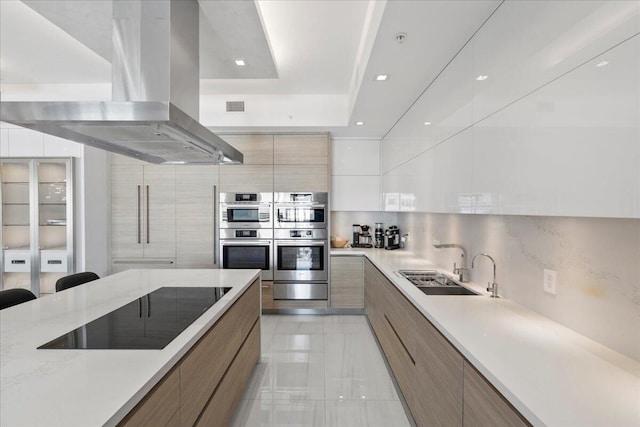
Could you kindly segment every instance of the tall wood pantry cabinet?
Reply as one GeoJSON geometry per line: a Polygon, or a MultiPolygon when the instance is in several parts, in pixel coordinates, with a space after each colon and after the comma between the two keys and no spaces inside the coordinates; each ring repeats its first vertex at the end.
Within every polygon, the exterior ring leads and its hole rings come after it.
{"type": "Polygon", "coordinates": [[[112,273],[132,268],[211,268],[215,266],[215,205],[218,174],[217,166],[207,165],[153,165],[113,154],[111,172],[111,207],[112,213],[111,236],[112,273]]]}

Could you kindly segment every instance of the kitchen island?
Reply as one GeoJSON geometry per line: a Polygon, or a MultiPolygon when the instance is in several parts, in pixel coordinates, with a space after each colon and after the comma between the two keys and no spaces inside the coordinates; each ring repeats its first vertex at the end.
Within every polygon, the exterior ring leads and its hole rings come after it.
{"type": "Polygon", "coordinates": [[[260,352],[260,297],[259,270],[129,270],[74,288],[0,311],[0,426],[102,426],[153,421],[157,408],[145,412],[145,405],[154,404],[154,398],[163,387],[171,392],[158,402],[176,425],[190,425],[207,419],[208,406],[217,406],[219,416],[223,406],[236,405],[231,396],[242,392],[245,383],[238,386],[244,377],[248,378],[260,352]],[[37,347],[163,287],[230,287],[222,297],[162,349],[126,350],[121,349],[59,350],[44,350],[37,347]],[[228,377],[235,377],[233,381],[224,381],[228,377]]]}
{"type": "MultiPolygon", "coordinates": [[[[480,296],[460,296],[426,295],[395,271],[402,269],[413,270],[435,269],[451,276],[450,272],[438,268],[423,258],[404,250],[388,251],[377,249],[332,249],[331,254],[342,256],[363,256],[371,263],[369,269],[365,266],[365,300],[380,281],[388,284],[384,298],[378,297],[379,306],[371,312],[371,302],[366,310],[369,320],[393,369],[392,359],[408,354],[409,360],[393,372],[401,387],[404,380],[409,386],[408,400],[414,399],[419,408],[444,395],[444,388],[438,387],[438,393],[432,396],[425,392],[425,381],[411,382],[419,372],[420,359],[434,347],[420,347],[421,337],[430,327],[438,332],[431,335],[446,356],[440,364],[432,358],[438,354],[429,353],[423,366],[449,366],[439,371],[448,373],[460,386],[443,403],[459,399],[457,410],[464,406],[464,425],[501,425],[497,423],[467,421],[471,405],[497,390],[515,410],[534,426],[640,426],[640,364],[633,360],[540,315],[510,300],[489,298],[483,287],[470,282],[464,285],[477,292],[480,296]],[[477,371],[482,377],[476,383],[489,382],[480,393],[467,387],[474,385],[466,379],[478,379],[477,371]],[[391,325],[391,338],[379,333],[380,326],[391,325]],[[376,325],[375,311],[385,311],[376,325]],[[418,316],[403,317],[408,311],[414,311],[418,316]],[[388,346],[394,339],[398,346],[388,346]],[[411,396],[414,386],[419,392],[411,396]]],[[[520,425],[518,420],[505,425],[520,425]]],[[[484,405],[488,411],[494,410],[488,405],[484,405]]],[[[450,416],[453,410],[442,416],[450,416]]]]}

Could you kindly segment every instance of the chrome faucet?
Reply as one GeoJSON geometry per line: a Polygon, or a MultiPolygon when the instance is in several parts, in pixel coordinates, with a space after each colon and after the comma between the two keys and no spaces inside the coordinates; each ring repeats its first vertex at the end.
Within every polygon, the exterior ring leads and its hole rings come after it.
{"type": "Polygon", "coordinates": [[[488,258],[492,261],[493,265],[493,283],[488,283],[487,292],[491,292],[491,298],[498,298],[498,286],[496,282],[496,265],[495,260],[491,256],[486,253],[478,253],[473,257],[472,261],[471,268],[474,268],[474,263],[477,256],[483,256],[488,258]]]}
{"type": "Polygon", "coordinates": [[[465,266],[466,262],[466,252],[463,246],[456,244],[451,243],[445,244],[434,244],[432,245],[436,248],[459,248],[462,252],[461,259],[462,257],[461,267],[457,267],[457,263],[455,261],[453,268],[453,273],[459,275],[459,280],[462,282],[469,282],[469,277],[468,270],[465,266]]]}

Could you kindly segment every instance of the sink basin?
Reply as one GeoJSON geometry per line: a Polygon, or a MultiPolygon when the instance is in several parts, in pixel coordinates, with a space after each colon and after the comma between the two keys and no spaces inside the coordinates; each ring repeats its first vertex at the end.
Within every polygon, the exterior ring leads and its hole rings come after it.
{"type": "Polygon", "coordinates": [[[428,295],[478,295],[478,294],[460,285],[449,278],[441,274],[434,270],[398,270],[396,273],[405,278],[415,285],[419,290],[428,295]]]}
{"type": "Polygon", "coordinates": [[[418,287],[419,290],[428,295],[468,295],[477,296],[478,294],[462,286],[456,285],[458,286],[433,287],[418,287]]]}

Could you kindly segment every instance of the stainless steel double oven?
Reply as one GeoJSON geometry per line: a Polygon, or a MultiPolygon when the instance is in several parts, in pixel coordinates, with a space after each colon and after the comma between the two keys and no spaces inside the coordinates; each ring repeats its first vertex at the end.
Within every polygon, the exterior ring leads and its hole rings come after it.
{"type": "Polygon", "coordinates": [[[273,267],[274,263],[272,205],[273,193],[220,193],[220,243],[221,265],[223,269],[262,269],[262,280],[273,280],[273,267]]]}
{"type": "Polygon", "coordinates": [[[329,212],[328,207],[327,193],[314,193],[301,192],[297,193],[276,193],[274,199],[274,237],[275,241],[274,290],[274,300],[326,300],[328,296],[328,278],[329,256],[327,222],[329,212]]]}
{"type": "Polygon", "coordinates": [[[299,192],[295,193],[220,193],[220,248],[222,268],[239,269],[257,268],[262,270],[262,280],[274,281],[273,289],[274,300],[328,300],[329,255],[327,221],[329,213],[327,193],[299,192]]]}

